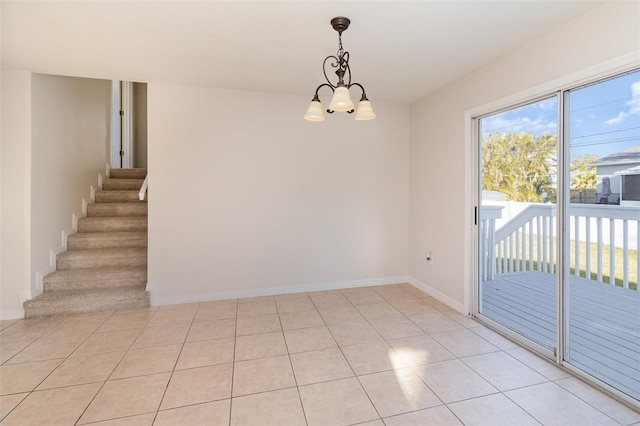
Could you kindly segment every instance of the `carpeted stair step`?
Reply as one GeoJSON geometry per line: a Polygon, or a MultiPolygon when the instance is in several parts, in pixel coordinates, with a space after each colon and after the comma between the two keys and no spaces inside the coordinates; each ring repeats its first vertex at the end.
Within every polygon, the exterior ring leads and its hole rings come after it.
{"type": "Polygon", "coordinates": [[[102,288],[121,288],[126,287],[145,288],[147,281],[147,266],[129,266],[127,267],[95,268],[87,269],[73,269],[57,271],[47,275],[43,278],[44,292],[99,289],[102,288]]]}
{"type": "Polygon", "coordinates": [[[87,217],[78,219],[78,232],[114,232],[137,231],[147,231],[147,216],[131,216],[129,217],[87,217]]]}
{"type": "Polygon", "coordinates": [[[102,289],[75,291],[57,291],[44,293],[24,303],[25,313],[25,318],[36,318],[45,316],[78,314],[129,309],[144,308],[150,306],[150,295],[144,288],[117,288],[115,289],[102,289]]]}
{"type": "Polygon", "coordinates": [[[91,203],[87,205],[87,217],[116,217],[139,216],[147,216],[147,203],[91,203]]]}
{"type": "Polygon", "coordinates": [[[137,190],[139,191],[143,183],[144,179],[116,179],[108,178],[103,181],[102,188],[104,190],[137,190]]]}
{"type": "MultiPolygon", "coordinates": [[[[140,203],[146,202],[146,200],[139,200],[139,189],[137,190],[97,190],[95,194],[95,202],[98,203],[125,203],[123,202],[131,203],[135,202],[140,203]]],[[[147,195],[144,199],[148,198],[148,193],[147,195]]]]}
{"type": "Polygon", "coordinates": [[[147,248],[120,248],[116,249],[71,250],[58,254],[56,258],[56,271],[72,269],[101,268],[106,267],[135,266],[142,266],[147,264],[147,248]]]}
{"type": "Polygon", "coordinates": [[[95,202],[87,205],[87,217],[78,219],[77,233],[69,236],[67,240],[67,251],[56,255],[56,271],[43,277],[44,293],[24,303],[25,318],[139,308],[150,307],[150,297],[146,290],[147,280],[147,200],[139,200],[139,190],[147,173],[147,169],[111,169],[109,178],[102,181],[102,189],[95,191],[95,202]]]}
{"type": "Polygon", "coordinates": [[[144,179],[147,174],[147,168],[140,168],[124,169],[114,168],[109,170],[109,178],[116,179],[144,179]]]}
{"type": "Polygon", "coordinates": [[[129,232],[81,232],[70,235],[67,239],[67,250],[73,250],[112,248],[147,247],[147,240],[148,236],[146,231],[131,231],[129,232]]]}

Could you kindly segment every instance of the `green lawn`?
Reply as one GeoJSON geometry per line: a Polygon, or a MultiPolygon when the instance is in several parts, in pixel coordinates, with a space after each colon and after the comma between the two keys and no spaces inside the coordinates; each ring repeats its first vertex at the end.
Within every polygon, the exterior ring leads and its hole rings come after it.
{"type": "MultiPolygon", "coordinates": [[[[628,250],[628,276],[630,289],[637,290],[637,285],[638,279],[637,274],[638,250],[628,250]]],[[[614,273],[615,281],[615,285],[623,287],[623,250],[616,247],[614,251],[615,255],[615,268],[614,273]]],[[[602,245],[602,270],[603,282],[607,283],[611,283],[610,262],[610,249],[609,245],[602,245]]],[[[590,246],[590,275],[592,280],[597,280],[597,243],[591,243],[590,246]]],[[[583,277],[587,276],[586,270],[587,244],[584,242],[579,242],[579,255],[580,261],[579,268],[579,276],[583,277]]],[[[575,241],[571,240],[568,255],[570,260],[570,266],[571,274],[575,276],[575,241]]],[[[532,235],[534,248],[533,257],[533,270],[539,270],[538,265],[537,250],[536,252],[537,235],[532,235]]],[[[521,234],[520,239],[525,238],[525,259],[529,259],[529,254],[528,243],[529,235],[521,234]]],[[[511,260],[506,266],[507,272],[511,271],[511,260]]],[[[530,270],[528,261],[524,264],[524,270],[530,270]]],[[[555,264],[552,264],[552,271],[556,271],[555,264]]],[[[553,240],[555,245],[555,237],[553,240]]]]}

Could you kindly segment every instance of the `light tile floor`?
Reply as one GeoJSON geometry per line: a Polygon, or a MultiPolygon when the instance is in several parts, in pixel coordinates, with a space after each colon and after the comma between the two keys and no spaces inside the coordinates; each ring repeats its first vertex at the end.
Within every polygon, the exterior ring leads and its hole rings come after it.
{"type": "Polygon", "coordinates": [[[408,284],[362,288],[217,301],[97,314],[1,322],[0,339],[0,417],[2,425],[110,425],[350,425],[449,425],[619,425],[640,424],[640,415],[478,323],[455,312],[408,284]]]}

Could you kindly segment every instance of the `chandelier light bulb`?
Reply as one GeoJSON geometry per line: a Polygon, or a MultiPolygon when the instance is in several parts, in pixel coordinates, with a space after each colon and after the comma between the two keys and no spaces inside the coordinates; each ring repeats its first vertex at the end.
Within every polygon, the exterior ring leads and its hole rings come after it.
{"type": "Polygon", "coordinates": [[[376,118],[376,116],[372,109],[370,101],[366,100],[361,100],[358,105],[358,107],[354,119],[359,121],[370,120],[376,118]]]}
{"type": "Polygon", "coordinates": [[[350,97],[349,91],[346,86],[339,86],[335,89],[333,97],[329,106],[329,110],[335,111],[346,112],[353,111],[354,105],[350,97]]]}
{"type": "Polygon", "coordinates": [[[309,121],[316,122],[320,122],[325,120],[323,111],[322,106],[319,100],[314,99],[310,103],[308,108],[304,116],[304,119],[309,121]]]}

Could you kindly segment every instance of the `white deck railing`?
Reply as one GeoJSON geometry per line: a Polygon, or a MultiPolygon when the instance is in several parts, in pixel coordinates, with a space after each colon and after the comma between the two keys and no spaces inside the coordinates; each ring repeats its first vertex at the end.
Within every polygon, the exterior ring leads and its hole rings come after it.
{"type": "MultiPolygon", "coordinates": [[[[622,273],[618,275],[623,287],[629,289],[629,268],[635,268],[637,280],[640,275],[640,262],[636,259],[634,263],[630,258],[629,251],[640,247],[640,209],[634,207],[579,204],[570,204],[569,239],[575,243],[571,249],[567,248],[567,255],[574,269],[572,273],[578,276],[583,270],[586,279],[592,279],[592,273],[597,281],[604,282],[603,276],[605,257],[608,257],[608,265],[609,283],[615,284],[616,272],[616,262],[621,262],[622,273]],[[591,257],[594,248],[596,260],[594,266],[591,257]],[[605,245],[609,246],[606,254],[605,245]],[[616,248],[622,253],[616,253],[616,248]]],[[[496,231],[494,222],[501,217],[502,206],[483,206],[481,210],[480,235],[481,275],[483,280],[491,280],[498,274],[512,272],[535,271],[547,273],[555,273],[556,227],[556,209],[554,205],[544,204],[532,204],[496,231]]]]}

